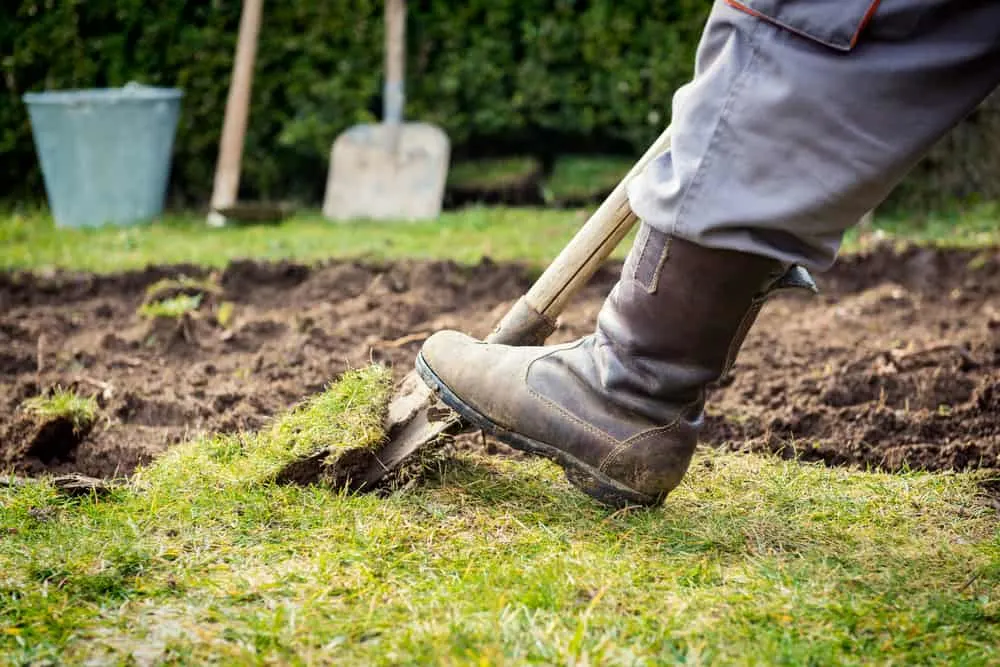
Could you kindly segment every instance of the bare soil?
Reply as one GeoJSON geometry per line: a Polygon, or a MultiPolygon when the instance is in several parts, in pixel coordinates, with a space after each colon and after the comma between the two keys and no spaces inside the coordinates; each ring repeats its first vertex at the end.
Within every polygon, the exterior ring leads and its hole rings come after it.
{"type": "MultiPolygon", "coordinates": [[[[534,278],[525,267],[484,262],[471,268],[441,261],[376,264],[333,262],[316,266],[240,261],[215,274],[194,266],[161,266],[112,276],[75,273],[0,273],[0,469],[26,474],[75,472],[100,477],[126,475],[176,443],[206,433],[259,429],[275,414],[323,388],[345,370],[376,360],[390,365],[399,378],[410,370],[421,341],[437,329],[456,328],[483,337],[534,278]],[[24,399],[57,386],[71,387],[98,400],[101,416],[90,429],[76,433],[66,422],[35,423],[18,408],[24,399]],[[180,318],[145,318],[138,313],[151,283],[184,275],[208,281],[219,289],[204,291],[199,309],[180,318]]],[[[781,295],[768,304],[748,338],[733,373],[711,389],[705,442],[726,449],[770,452],[838,465],[856,465],[887,470],[1000,468],[1000,249],[965,251],[880,247],[866,254],[843,257],[833,270],[818,277],[820,296],[781,295]]],[[[552,341],[565,341],[588,333],[621,265],[610,263],[568,310],[552,341]]],[[[487,441],[487,452],[510,453],[505,447],[487,441]]],[[[478,438],[467,437],[463,446],[482,446],[478,438]]]]}

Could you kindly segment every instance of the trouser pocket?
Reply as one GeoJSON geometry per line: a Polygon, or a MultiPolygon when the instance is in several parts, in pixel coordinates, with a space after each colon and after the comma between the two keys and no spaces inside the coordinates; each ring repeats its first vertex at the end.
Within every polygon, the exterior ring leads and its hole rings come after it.
{"type": "Polygon", "coordinates": [[[857,43],[860,35],[879,5],[879,0],[725,0],[729,5],[821,44],[843,51],[850,51],[857,43]]]}

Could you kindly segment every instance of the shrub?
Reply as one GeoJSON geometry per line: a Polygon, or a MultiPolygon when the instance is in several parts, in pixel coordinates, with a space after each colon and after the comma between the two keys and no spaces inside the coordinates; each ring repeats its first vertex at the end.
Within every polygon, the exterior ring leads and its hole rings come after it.
{"type": "MultiPolygon", "coordinates": [[[[440,124],[451,137],[455,159],[531,155],[547,166],[562,153],[617,153],[634,160],[669,122],[672,93],[691,77],[696,47],[712,0],[410,0],[408,24],[406,117],[440,124]]],[[[22,94],[47,89],[116,86],[132,81],[184,89],[171,181],[172,205],[205,204],[211,188],[238,27],[240,2],[168,0],[152,4],[136,0],[9,0],[0,6],[0,178],[8,196],[42,199],[43,191],[22,94]]],[[[241,182],[241,197],[290,199],[314,204],[321,201],[332,140],[352,123],[379,121],[383,70],[382,3],[371,0],[292,1],[266,4],[256,66],[241,182]]],[[[986,150],[995,142],[997,105],[985,105],[934,151],[894,194],[893,200],[904,205],[936,204],[949,198],[1000,198],[996,151],[986,150]]]]}
{"type": "MultiPolygon", "coordinates": [[[[455,157],[608,150],[638,155],[668,122],[672,92],[690,76],[695,46],[711,2],[695,0],[650,3],[644,0],[415,0],[409,3],[406,116],[442,125],[451,138],[455,157]]],[[[15,0],[0,7],[0,65],[6,94],[0,106],[0,178],[12,194],[42,196],[41,181],[21,94],[47,89],[116,86],[132,81],[184,89],[171,183],[173,203],[204,202],[210,192],[238,27],[240,2],[165,0],[153,6],[137,0],[15,0]]],[[[382,3],[369,0],[296,1],[266,5],[255,72],[242,180],[242,196],[321,199],[331,141],[350,124],[380,119],[383,68],[382,3]]]]}

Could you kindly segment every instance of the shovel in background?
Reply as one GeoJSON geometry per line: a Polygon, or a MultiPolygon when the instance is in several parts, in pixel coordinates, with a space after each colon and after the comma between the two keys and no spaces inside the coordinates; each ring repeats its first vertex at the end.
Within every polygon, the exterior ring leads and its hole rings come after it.
{"type": "Polygon", "coordinates": [[[436,218],[441,210],[450,156],[450,141],[442,129],[434,125],[418,122],[403,122],[406,0],[387,0],[385,11],[386,78],[383,97],[383,123],[353,125],[336,139],[331,150],[330,167],[323,207],[324,216],[333,220],[369,219],[376,220],[415,220],[436,218]]]}

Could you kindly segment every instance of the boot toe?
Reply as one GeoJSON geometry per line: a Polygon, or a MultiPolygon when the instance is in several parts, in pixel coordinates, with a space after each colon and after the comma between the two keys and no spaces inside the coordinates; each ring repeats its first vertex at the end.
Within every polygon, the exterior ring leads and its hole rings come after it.
{"type": "Polygon", "coordinates": [[[428,366],[437,373],[446,371],[457,357],[456,353],[460,351],[467,346],[477,344],[476,340],[458,331],[444,330],[433,334],[424,342],[420,350],[420,354],[428,366]]]}
{"type": "Polygon", "coordinates": [[[508,426],[516,412],[517,397],[522,394],[524,369],[530,361],[534,348],[489,344],[455,331],[443,331],[434,334],[426,340],[420,351],[418,369],[423,365],[422,376],[429,370],[433,376],[428,384],[441,385],[453,396],[442,395],[442,399],[454,409],[460,407],[453,404],[457,401],[495,423],[508,426]]]}
{"type": "Polygon", "coordinates": [[[489,346],[476,339],[457,331],[445,330],[434,334],[428,338],[422,346],[419,354],[424,364],[444,383],[450,388],[460,393],[472,390],[490,374],[491,367],[486,357],[491,356],[489,346]]]}
{"type": "Polygon", "coordinates": [[[489,377],[495,366],[490,363],[488,357],[496,355],[491,346],[460,332],[445,330],[434,334],[428,338],[422,346],[419,355],[422,362],[445,386],[471,405],[477,404],[482,397],[483,390],[489,386],[489,377]]]}

